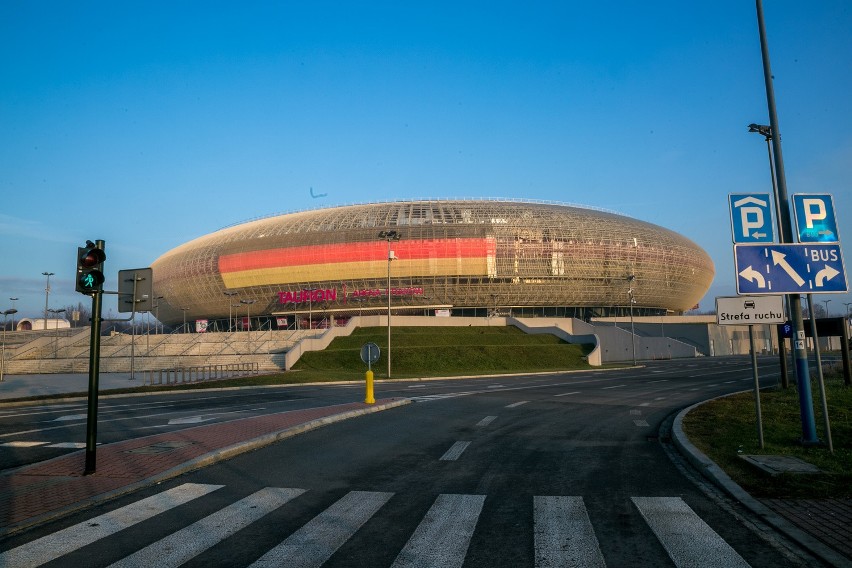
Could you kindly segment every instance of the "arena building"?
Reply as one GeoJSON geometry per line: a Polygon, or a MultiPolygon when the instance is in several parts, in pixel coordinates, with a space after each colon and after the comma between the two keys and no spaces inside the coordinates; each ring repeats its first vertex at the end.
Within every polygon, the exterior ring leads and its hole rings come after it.
{"type": "Polygon", "coordinates": [[[394,314],[487,316],[498,315],[592,318],[627,314],[631,308],[636,315],[680,314],[694,306],[706,292],[714,276],[714,266],[708,254],[690,240],[668,229],[607,211],[559,203],[510,200],[447,200],[439,199],[351,205],[277,215],[232,226],[201,237],[165,253],[153,263],[154,293],[160,297],[156,316],[170,325],[199,320],[218,329],[250,318],[253,327],[311,327],[355,316],[387,312],[389,300],[394,314]]]}

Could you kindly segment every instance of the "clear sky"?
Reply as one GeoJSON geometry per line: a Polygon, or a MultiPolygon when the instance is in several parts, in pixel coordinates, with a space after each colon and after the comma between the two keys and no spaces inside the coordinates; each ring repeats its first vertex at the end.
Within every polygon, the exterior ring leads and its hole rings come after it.
{"type": "MultiPolygon", "coordinates": [[[[45,271],[52,272],[50,308],[89,300],[74,291],[75,251],[86,239],[107,241],[107,288],[115,289],[118,269],[144,267],[175,246],[228,225],[269,214],[352,203],[423,197],[502,197],[560,201],[604,208],[669,228],[694,240],[713,257],[718,275],[700,308],[711,309],[714,296],[736,294],[727,194],[771,191],[766,144],[761,136],[746,132],[749,123],[769,124],[754,1],[477,2],[34,2],[14,0],[0,3],[0,307],[8,309],[14,296],[21,316],[39,316],[44,308],[45,271]]],[[[852,4],[847,0],[765,0],[764,5],[789,193],[833,193],[842,238],[852,239],[852,4]]],[[[839,315],[851,296],[832,295],[829,311],[839,315]]]]}

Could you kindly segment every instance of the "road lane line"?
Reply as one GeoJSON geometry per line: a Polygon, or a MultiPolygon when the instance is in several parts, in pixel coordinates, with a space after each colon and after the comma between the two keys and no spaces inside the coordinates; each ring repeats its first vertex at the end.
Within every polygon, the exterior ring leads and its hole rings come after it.
{"type": "Polygon", "coordinates": [[[505,408],[515,408],[519,406],[523,405],[529,402],[530,401],[522,401],[507,405],[505,408]]]}
{"type": "Polygon", "coordinates": [[[556,496],[534,496],[534,533],[535,567],[542,568],[568,566],[605,568],[606,565],[586,509],[582,497],[556,496]]]}
{"type": "Polygon", "coordinates": [[[407,543],[395,560],[391,568],[461,568],[485,500],[485,495],[462,495],[440,494],[407,543]]]}
{"type": "Polygon", "coordinates": [[[621,384],[623,385],[614,385],[612,386],[602,387],[602,390],[607,390],[611,389],[620,388],[627,386],[626,384],[621,384]]]}
{"type": "Polygon", "coordinates": [[[457,441],[451,447],[440,459],[440,461],[453,461],[457,460],[470,444],[470,441],[457,441]]]}
{"type": "Polygon", "coordinates": [[[319,568],[377,512],[394,494],[383,492],[352,491],[329,507],[251,565],[252,568],[287,566],[289,568],[319,568]]]}
{"type": "Polygon", "coordinates": [[[568,396],[570,395],[579,394],[582,392],[580,391],[572,391],[574,392],[570,392],[559,394],[553,395],[556,397],[568,396]]]}
{"type": "Polygon", "coordinates": [[[679,497],[632,497],[633,502],[677,567],[700,566],[711,568],[749,568],[748,563],[708,525],[679,497]]]}
{"type": "Polygon", "coordinates": [[[111,565],[110,568],[146,568],[153,565],[159,568],[176,568],[245,527],[305,492],[305,489],[281,488],[265,488],[204,518],[138,551],[111,565]]]}
{"type": "Polygon", "coordinates": [[[497,416],[486,416],[486,417],[479,421],[476,425],[477,426],[482,427],[490,425],[493,421],[497,419],[497,416]]]}
{"type": "Polygon", "coordinates": [[[143,521],[223,487],[223,485],[214,485],[187,483],[104,514],[43,537],[0,554],[0,566],[14,566],[18,568],[34,568],[143,521]]]}

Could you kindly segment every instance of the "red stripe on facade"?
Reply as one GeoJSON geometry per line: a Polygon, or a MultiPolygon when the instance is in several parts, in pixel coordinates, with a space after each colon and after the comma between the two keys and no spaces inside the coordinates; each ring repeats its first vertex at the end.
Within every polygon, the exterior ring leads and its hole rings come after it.
{"type": "MultiPolygon", "coordinates": [[[[384,241],[370,242],[348,243],[272,249],[224,255],[219,258],[219,271],[223,274],[242,271],[295,266],[331,264],[344,262],[387,261],[387,243],[384,241]]],[[[401,261],[409,260],[453,258],[486,258],[489,254],[493,255],[495,247],[492,239],[456,239],[401,241],[391,243],[391,249],[401,261]]]]}

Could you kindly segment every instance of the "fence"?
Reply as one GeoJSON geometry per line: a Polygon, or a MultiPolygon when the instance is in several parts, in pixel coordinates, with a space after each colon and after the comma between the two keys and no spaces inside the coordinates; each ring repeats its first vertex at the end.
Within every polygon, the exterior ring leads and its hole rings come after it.
{"type": "Polygon", "coordinates": [[[259,374],[259,366],[257,362],[245,363],[198,366],[144,371],[148,376],[148,384],[152,386],[159,385],[181,384],[202,382],[257,375],[259,374]]]}

